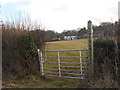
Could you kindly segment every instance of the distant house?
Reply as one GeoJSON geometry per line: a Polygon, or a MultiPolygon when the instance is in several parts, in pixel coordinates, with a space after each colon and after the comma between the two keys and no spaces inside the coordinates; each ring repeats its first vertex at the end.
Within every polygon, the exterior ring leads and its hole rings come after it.
{"type": "Polygon", "coordinates": [[[64,36],[64,40],[72,40],[77,39],[77,36],[64,36]]]}
{"type": "Polygon", "coordinates": [[[52,38],[52,41],[60,41],[62,39],[58,38],[52,38]]]}

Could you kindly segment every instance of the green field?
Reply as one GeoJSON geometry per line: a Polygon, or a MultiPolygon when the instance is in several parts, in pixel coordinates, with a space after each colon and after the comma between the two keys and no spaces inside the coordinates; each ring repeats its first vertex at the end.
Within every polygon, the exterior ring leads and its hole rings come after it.
{"type": "Polygon", "coordinates": [[[46,44],[46,50],[66,50],[71,49],[69,50],[74,49],[88,49],[88,39],[80,39],[76,40],[70,40],[62,41],[48,42],[46,44]]]}
{"type": "MultiPolygon", "coordinates": [[[[83,39],[79,40],[71,40],[63,41],[49,42],[46,43],[46,50],[64,50],[79,49],[87,49],[88,44],[87,43],[87,39],[83,39]]],[[[59,52],[59,56],[80,56],[80,51],[67,51],[65,52],[59,52]]],[[[60,58],[60,61],[63,62],[80,62],[80,58],[60,58]]],[[[45,55],[47,57],[51,56],[52,57],[57,57],[58,56],[58,52],[46,52],[45,55]]],[[[58,62],[58,58],[46,58],[46,60],[45,58],[46,62],[58,62]]],[[[87,56],[87,51],[81,51],[81,55],[83,56],[87,56]]],[[[80,66],[78,65],[64,64],[60,65],[63,66],[80,66]]],[[[58,66],[58,64],[45,64],[47,65],[58,66]]],[[[82,60],[84,63],[87,59],[86,58],[82,58],[82,60]]],[[[58,67],[54,68],[49,67],[51,68],[48,69],[58,69],[58,67]]],[[[67,69],[65,68],[60,68],[63,69],[67,69]]],[[[73,67],[72,69],[74,69],[73,67]]]]}

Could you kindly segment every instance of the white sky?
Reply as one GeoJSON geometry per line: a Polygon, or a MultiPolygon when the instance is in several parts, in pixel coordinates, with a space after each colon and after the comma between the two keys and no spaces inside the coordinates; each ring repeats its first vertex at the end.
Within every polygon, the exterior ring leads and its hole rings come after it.
{"type": "MultiPolygon", "coordinates": [[[[3,13],[10,14],[12,9],[12,12],[20,11],[23,12],[29,12],[33,20],[37,20],[38,22],[42,24],[43,27],[47,30],[54,30],[58,32],[62,32],[64,30],[70,30],[75,29],[80,27],[81,28],[85,26],[86,28],[87,26],[87,21],[90,20],[92,21],[94,25],[99,25],[100,22],[113,22],[118,20],[118,1],[120,0],[0,0],[1,3],[2,1],[2,9],[3,13]],[[8,10],[8,8],[10,9],[11,7],[11,10],[8,10]]],[[[4,19],[4,15],[7,17],[5,14],[2,15],[4,19]]]]}

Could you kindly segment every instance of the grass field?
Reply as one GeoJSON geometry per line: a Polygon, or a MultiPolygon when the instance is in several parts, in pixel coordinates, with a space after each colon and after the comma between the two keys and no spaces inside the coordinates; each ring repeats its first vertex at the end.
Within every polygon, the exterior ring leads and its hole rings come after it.
{"type": "MultiPolygon", "coordinates": [[[[81,39],[77,40],[70,40],[62,41],[48,42],[46,44],[46,50],[64,50],[79,49],[87,49],[88,45],[87,43],[87,39],[81,39]]],[[[60,56],[80,56],[80,52],[78,51],[69,51],[65,52],[59,52],[60,56]]],[[[60,58],[60,61],[63,62],[80,62],[80,58],[60,58]]],[[[53,57],[55,56],[56,57],[58,56],[58,52],[47,52],[45,53],[46,57],[50,56],[53,57]]],[[[49,58],[44,59],[47,61],[45,62],[58,62],[58,58],[49,58]]],[[[82,56],[87,56],[87,51],[83,51],[81,52],[82,56]]],[[[65,66],[80,66],[78,65],[64,64],[62,65],[65,66]]],[[[50,64],[48,65],[58,66],[58,64],[50,64]]],[[[86,60],[86,58],[82,58],[82,61],[85,62],[86,60]]],[[[48,69],[52,69],[54,68],[50,68],[48,69]]],[[[57,69],[59,68],[55,68],[53,69],[57,69]]],[[[65,69],[67,68],[63,68],[61,69],[65,69]]]]}
{"type": "Polygon", "coordinates": [[[74,49],[88,49],[88,39],[80,39],[76,40],[71,40],[61,41],[47,42],[46,45],[46,50],[66,50],[71,49],[69,50],[74,49]]]}

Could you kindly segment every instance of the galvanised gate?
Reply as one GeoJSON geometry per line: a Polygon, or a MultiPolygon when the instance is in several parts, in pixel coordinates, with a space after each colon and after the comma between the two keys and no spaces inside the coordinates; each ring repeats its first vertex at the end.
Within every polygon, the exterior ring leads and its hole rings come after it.
{"type": "Polygon", "coordinates": [[[82,53],[83,51],[83,55],[85,53],[87,53],[88,49],[75,49],[73,50],[63,50],[47,51],[39,51],[40,55],[39,58],[40,56],[40,64],[41,74],[46,76],[53,77],[58,77],[69,78],[84,79],[84,74],[85,76],[87,69],[86,71],[87,63],[88,59],[85,59],[89,56],[83,56],[82,53]],[[43,53],[46,55],[48,56],[44,56],[43,53]],[[77,55],[78,56],[73,56],[73,55],[77,55]],[[51,55],[49,54],[50,52],[51,54],[51,55]],[[66,56],[63,56],[64,55],[66,56]]]}
{"type": "Polygon", "coordinates": [[[66,50],[61,50],[47,51],[43,51],[39,49],[38,48],[38,52],[40,67],[40,71],[41,75],[52,77],[56,77],[69,78],[80,79],[84,79],[85,74],[88,74],[86,73],[89,69],[89,77],[91,77],[95,74],[93,72],[94,68],[92,67],[94,67],[93,50],[93,35],[92,22],[90,21],[88,21],[88,49],[82,49],[66,50]],[[53,52],[55,54],[52,54],[53,52]],[[50,52],[51,54],[49,54],[50,52]]]}

